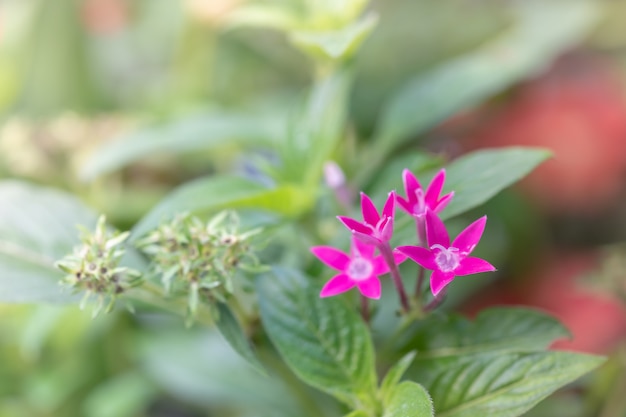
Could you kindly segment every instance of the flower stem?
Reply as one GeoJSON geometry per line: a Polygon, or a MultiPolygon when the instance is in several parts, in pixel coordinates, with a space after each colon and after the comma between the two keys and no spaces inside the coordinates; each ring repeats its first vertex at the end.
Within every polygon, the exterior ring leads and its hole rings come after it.
{"type": "Polygon", "coordinates": [[[422,266],[418,266],[419,270],[418,273],[416,286],[415,291],[415,296],[418,301],[421,297],[423,284],[425,277],[425,270],[422,266]]]}
{"type": "Polygon", "coordinates": [[[446,291],[444,288],[444,290],[432,299],[424,308],[424,312],[430,312],[434,310],[440,306],[445,300],[446,296],[446,291]]]}
{"type": "Polygon", "coordinates": [[[368,298],[362,295],[361,296],[361,315],[365,323],[369,324],[370,320],[369,307],[368,298]]]}
{"type": "Polygon", "coordinates": [[[384,242],[379,245],[379,249],[383,257],[389,268],[390,274],[398,292],[402,308],[405,313],[410,311],[410,307],[407,295],[401,277],[399,270],[394,258],[392,250],[388,242],[384,242]]]}

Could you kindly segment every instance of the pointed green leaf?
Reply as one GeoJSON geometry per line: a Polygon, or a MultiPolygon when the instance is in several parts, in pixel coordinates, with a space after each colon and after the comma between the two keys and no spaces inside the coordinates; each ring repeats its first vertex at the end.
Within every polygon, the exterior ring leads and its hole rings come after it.
{"type": "Polygon", "coordinates": [[[520,416],[554,391],[571,382],[600,365],[605,360],[599,357],[582,354],[549,351],[534,353],[492,353],[473,356],[471,362],[460,357],[436,359],[420,362],[419,380],[429,391],[433,399],[437,417],[471,417],[482,416],[515,417],[520,416]]]}
{"type": "Polygon", "coordinates": [[[142,332],[137,345],[141,367],[151,378],[170,395],[188,403],[211,409],[231,409],[235,404],[238,412],[259,416],[288,417],[304,415],[296,399],[285,380],[278,378],[268,378],[251,368],[241,356],[234,352],[217,332],[208,329],[196,328],[187,330],[166,328],[157,329],[153,332],[142,332]]]}
{"type": "Polygon", "coordinates": [[[275,268],[273,272],[258,281],[258,288],[262,321],[271,340],[287,363],[297,376],[310,385],[334,395],[341,400],[353,405],[357,403],[357,397],[364,401],[375,399],[376,377],[374,365],[374,351],[368,329],[355,311],[344,303],[340,298],[319,298],[319,289],[310,285],[311,280],[295,270],[275,268]]]}
{"type": "MultiPolygon", "coordinates": [[[[501,191],[523,178],[551,155],[545,149],[525,147],[508,147],[506,148],[478,150],[465,155],[451,162],[446,168],[446,182],[443,193],[454,192],[454,198],[441,214],[441,218],[445,220],[463,213],[484,203],[501,191]]],[[[414,228],[414,220],[406,215],[398,219],[395,227],[399,230],[405,228],[414,228]]],[[[416,175],[425,188],[437,171],[432,171],[427,175],[416,175]]],[[[395,189],[402,189],[401,169],[398,169],[395,189]]]]}
{"type": "Polygon", "coordinates": [[[415,358],[416,352],[410,352],[403,357],[393,366],[389,370],[382,381],[380,389],[380,393],[384,401],[388,401],[390,396],[394,391],[400,380],[415,358]]]}
{"type": "Polygon", "coordinates": [[[390,394],[389,399],[384,403],[385,411],[382,417],[434,417],[433,405],[429,395],[421,385],[411,381],[406,381],[394,387],[390,394]]]}
{"type": "Polygon", "coordinates": [[[598,16],[597,7],[590,1],[569,2],[565,1],[546,2],[538,0],[513,3],[518,23],[506,34],[474,51],[447,62],[425,74],[421,74],[407,84],[389,104],[382,117],[375,154],[386,154],[400,143],[435,126],[455,113],[481,102],[522,79],[533,75],[547,65],[557,56],[580,40],[592,27],[598,16]],[[559,25],[554,26],[553,21],[558,21],[559,25]]]}
{"type": "Polygon", "coordinates": [[[62,288],[58,283],[64,274],[54,266],[55,261],[70,253],[79,242],[79,235],[76,225],[82,225],[90,229],[94,227],[96,222],[95,214],[74,197],[62,192],[17,181],[5,181],[0,183],[0,259],[0,301],[20,303],[45,302],[68,302],[76,299],[69,290],[62,288]]]}
{"type": "Polygon", "coordinates": [[[276,174],[283,183],[299,183],[312,188],[317,186],[322,176],[323,164],[328,161],[338,145],[344,138],[344,132],[346,125],[349,89],[352,78],[350,71],[342,70],[327,75],[318,79],[312,88],[301,111],[297,114],[290,131],[280,149],[282,166],[277,170],[276,174]]]}
{"type": "Polygon", "coordinates": [[[187,116],[165,124],[142,128],[107,143],[95,150],[91,158],[84,165],[80,176],[85,180],[91,180],[99,176],[119,169],[143,158],[157,154],[185,153],[198,150],[206,150],[225,145],[230,146],[234,144],[253,144],[257,146],[264,143],[268,144],[272,142],[283,133],[285,120],[270,114],[257,116],[219,112],[212,112],[187,116]]]}
{"type": "Polygon", "coordinates": [[[427,361],[434,358],[441,358],[455,356],[472,359],[470,355],[487,352],[525,352],[543,350],[556,340],[569,337],[571,335],[558,320],[553,317],[538,311],[521,308],[493,308],[482,311],[473,322],[459,315],[442,316],[434,315],[407,330],[404,338],[399,349],[406,350],[418,349],[419,353],[415,361],[427,361]]]}
{"type": "Polygon", "coordinates": [[[218,301],[217,308],[219,315],[216,324],[222,335],[234,350],[259,372],[265,375],[265,370],[257,358],[237,319],[232,312],[228,305],[218,301]]]}
{"type": "Polygon", "coordinates": [[[270,211],[289,216],[297,215],[308,208],[312,202],[311,196],[295,186],[286,185],[273,188],[268,188],[258,183],[243,178],[226,176],[210,176],[187,183],[176,189],[166,197],[133,228],[131,240],[137,239],[147,232],[156,227],[162,222],[171,219],[176,213],[187,212],[197,215],[206,215],[225,208],[249,208],[270,211]]]}
{"type": "Polygon", "coordinates": [[[523,178],[541,163],[550,157],[550,152],[539,148],[510,147],[501,149],[491,149],[475,151],[452,162],[447,168],[447,175],[444,193],[454,190],[455,194],[454,198],[445,210],[441,214],[443,218],[449,218],[462,213],[487,201],[502,190],[523,178]]]}

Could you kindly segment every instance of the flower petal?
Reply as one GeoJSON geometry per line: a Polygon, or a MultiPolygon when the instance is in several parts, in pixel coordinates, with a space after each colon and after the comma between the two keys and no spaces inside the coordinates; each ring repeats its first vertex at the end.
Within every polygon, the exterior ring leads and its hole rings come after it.
{"type": "Polygon", "coordinates": [[[374,226],[379,222],[380,218],[378,211],[370,198],[365,193],[361,192],[361,208],[364,221],[367,224],[374,226]]]}
{"type": "Polygon", "coordinates": [[[472,252],[472,251],[478,243],[483,233],[485,226],[487,218],[485,215],[471,224],[461,232],[453,242],[452,246],[458,249],[461,254],[468,254],[472,252]]]}
{"type": "Polygon", "coordinates": [[[431,291],[435,297],[448,285],[454,280],[456,274],[449,272],[446,273],[435,269],[431,275],[430,280],[431,291]]]}
{"type": "Polygon", "coordinates": [[[373,229],[367,225],[360,222],[352,218],[347,217],[343,216],[336,216],[351,232],[357,232],[368,235],[373,235],[373,229]]]}
{"type": "Polygon", "coordinates": [[[435,176],[432,180],[427,189],[425,195],[425,200],[427,205],[433,210],[437,203],[445,182],[446,174],[445,169],[441,169],[435,176]]]}
{"type": "Polygon", "coordinates": [[[438,269],[433,252],[423,247],[419,246],[400,246],[395,250],[405,255],[417,263],[425,269],[434,270],[438,269]]]}
{"type": "Polygon", "coordinates": [[[421,189],[422,187],[421,185],[414,175],[407,169],[403,169],[403,180],[405,192],[407,197],[408,201],[411,201],[412,196],[414,196],[417,189],[421,189]]]}
{"type": "Polygon", "coordinates": [[[353,231],[352,234],[354,238],[367,245],[372,245],[378,247],[382,242],[381,240],[369,234],[364,234],[359,232],[353,231]]]}
{"type": "Polygon", "coordinates": [[[312,253],[324,263],[332,268],[336,269],[343,272],[348,265],[350,261],[350,257],[343,252],[333,247],[325,246],[317,246],[310,249],[312,253]]]}
{"type": "Polygon", "coordinates": [[[437,214],[444,210],[446,206],[450,203],[454,196],[454,192],[450,192],[452,193],[447,194],[440,199],[432,209],[437,214]]]}
{"type": "Polygon", "coordinates": [[[379,299],[381,295],[381,285],[380,281],[376,276],[371,278],[363,281],[357,282],[357,286],[362,295],[369,298],[374,299],[379,299]]]}
{"type": "Polygon", "coordinates": [[[320,293],[320,297],[327,297],[334,296],[347,291],[353,288],[357,284],[349,278],[346,274],[339,274],[330,279],[324,286],[320,293]]]}
{"type": "Polygon", "coordinates": [[[393,234],[394,228],[394,221],[393,217],[385,217],[380,226],[379,235],[380,239],[384,242],[388,242],[391,238],[393,234]]]}
{"type": "Polygon", "coordinates": [[[454,273],[459,276],[487,272],[495,271],[497,269],[495,267],[485,260],[480,258],[474,257],[467,257],[462,259],[459,266],[455,269],[454,273]]]}
{"type": "Polygon", "coordinates": [[[400,252],[396,252],[394,251],[393,255],[396,265],[399,265],[404,262],[407,258],[408,257],[404,254],[400,252]]]}
{"type": "Polygon", "coordinates": [[[373,269],[373,275],[377,275],[376,276],[385,274],[389,272],[389,268],[387,264],[382,255],[380,255],[372,259],[373,269]]]}
{"type": "Polygon", "coordinates": [[[408,213],[408,214],[412,214],[412,209],[413,205],[408,201],[410,200],[405,200],[403,197],[397,196],[396,201],[401,209],[408,213]]]}
{"type": "Polygon", "coordinates": [[[388,196],[384,206],[383,209],[382,215],[393,219],[394,215],[396,196],[396,195],[395,191],[391,191],[388,196]]]}
{"type": "Polygon", "coordinates": [[[351,252],[354,258],[357,256],[368,259],[372,259],[378,243],[377,239],[375,243],[366,243],[361,240],[357,238],[353,235],[352,241],[351,252]]]}
{"type": "Polygon", "coordinates": [[[429,248],[437,244],[442,246],[448,248],[450,244],[450,240],[449,235],[442,220],[438,216],[435,212],[431,210],[427,210],[426,217],[426,229],[427,241],[429,248]]]}

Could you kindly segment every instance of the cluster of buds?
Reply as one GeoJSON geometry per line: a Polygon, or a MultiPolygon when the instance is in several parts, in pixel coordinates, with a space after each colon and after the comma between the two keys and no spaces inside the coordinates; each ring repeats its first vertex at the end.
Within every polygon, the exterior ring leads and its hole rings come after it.
{"type": "Polygon", "coordinates": [[[74,252],[56,263],[57,267],[67,274],[62,280],[61,283],[70,287],[76,292],[84,292],[84,296],[81,302],[81,310],[95,297],[96,303],[93,312],[94,317],[104,310],[109,313],[114,306],[117,297],[133,287],[140,285],[142,281],[140,272],[119,265],[125,251],[122,243],[128,238],[129,232],[121,233],[107,230],[105,217],[101,216],[98,221],[94,232],[85,229],[81,229],[81,245],[75,248],[74,252]]]}
{"type": "Polygon", "coordinates": [[[214,301],[224,302],[235,290],[234,276],[239,270],[248,271],[258,270],[259,263],[250,244],[250,238],[258,233],[259,229],[239,233],[240,224],[239,219],[234,212],[226,211],[218,214],[206,223],[188,214],[181,214],[168,223],[162,225],[140,240],[136,245],[152,260],[153,272],[159,276],[167,294],[173,296],[187,296],[188,313],[187,321],[190,325],[196,316],[200,303],[206,304],[211,310],[212,316],[217,314],[214,301]]]}

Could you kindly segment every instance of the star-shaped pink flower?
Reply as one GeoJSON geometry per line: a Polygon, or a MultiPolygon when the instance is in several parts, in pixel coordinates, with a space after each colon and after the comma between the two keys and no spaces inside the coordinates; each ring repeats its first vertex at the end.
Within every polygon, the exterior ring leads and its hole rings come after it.
{"type": "Polygon", "coordinates": [[[453,281],[455,277],[490,271],[494,271],[495,267],[483,259],[469,256],[480,240],[486,223],[486,215],[471,224],[459,234],[455,240],[450,244],[449,234],[440,218],[433,211],[428,210],[426,214],[426,231],[428,248],[417,246],[401,246],[396,249],[407,256],[426,269],[433,270],[430,280],[432,293],[436,296],[449,284],[453,281]]]}
{"type": "Polygon", "coordinates": [[[432,180],[425,192],[416,177],[406,168],[403,172],[403,181],[406,194],[406,199],[402,197],[398,196],[397,201],[400,207],[409,214],[418,218],[424,216],[428,209],[438,214],[447,206],[454,196],[454,192],[445,195],[440,197],[441,192],[445,181],[446,174],[445,169],[439,171],[432,180]]]}
{"type": "Polygon", "coordinates": [[[382,211],[381,216],[372,201],[365,193],[361,192],[361,205],[363,222],[360,222],[355,219],[343,216],[338,216],[338,218],[352,233],[354,237],[367,244],[378,246],[390,241],[393,233],[394,212],[396,196],[393,190],[388,197],[382,211]]]}
{"type": "MultiPolygon", "coordinates": [[[[327,297],[336,295],[357,287],[363,296],[374,299],[380,299],[381,286],[378,276],[389,272],[389,268],[381,255],[374,256],[376,248],[360,241],[353,237],[351,251],[349,255],[335,248],[327,246],[317,246],[311,248],[312,253],[328,266],[341,272],[327,282],[321,291],[320,296],[327,297]]],[[[394,253],[395,263],[400,263],[407,258],[401,253],[394,253]]]]}

